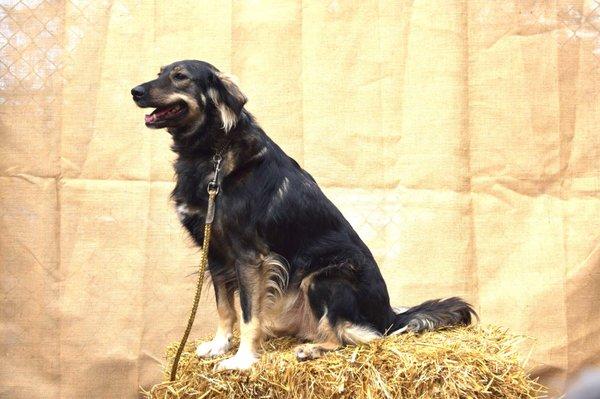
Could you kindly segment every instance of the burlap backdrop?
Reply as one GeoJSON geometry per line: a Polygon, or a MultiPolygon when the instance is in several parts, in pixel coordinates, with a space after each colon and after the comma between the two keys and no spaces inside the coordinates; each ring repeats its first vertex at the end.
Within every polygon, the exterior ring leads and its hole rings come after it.
{"type": "MultiPolygon", "coordinates": [[[[542,376],[559,382],[585,365],[600,362],[600,115],[599,102],[600,12],[597,2],[396,1],[183,1],[0,1],[0,284],[0,398],[135,398],[137,387],[158,381],[164,346],[180,337],[192,299],[198,254],[178,224],[168,197],[174,183],[168,133],[144,129],[142,111],[134,107],[128,91],[136,84],[152,78],[162,64],[185,58],[203,59],[238,76],[252,111],[268,133],[309,171],[371,246],[385,275],[395,304],[409,305],[431,297],[462,295],[474,304],[485,323],[497,323],[538,339],[532,358],[542,376]]],[[[216,320],[211,292],[206,292],[193,338],[210,333],[216,320]]]]}

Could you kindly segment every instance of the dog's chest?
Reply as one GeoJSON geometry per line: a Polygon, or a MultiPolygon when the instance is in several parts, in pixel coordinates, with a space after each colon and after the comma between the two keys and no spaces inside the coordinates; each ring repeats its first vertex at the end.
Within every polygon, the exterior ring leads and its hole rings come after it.
{"type": "MultiPolygon", "coordinates": [[[[181,224],[187,231],[198,246],[202,245],[204,239],[205,227],[207,212],[208,198],[205,203],[198,205],[186,202],[177,202],[175,206],[175,210],[178,218],[181,224]]],[[[226,231],[225,224],[226,223],[221,212],[215,212],[212,224],[212,235],[211,242],[215,245],[220,247],[224,244],[223,239],[223,232],[226,231]]],[[[219,209],[221,200],[218,201],[219,205],[214,205],[219,209]]],[[[220,196],[219,200],[224,198],[220,196]]]]}
{"type": "Polygon", "coordinates": [[[175,201],[175,211],[181,223],[188,228],[188,222],[192,221],[196,222],[199,219],[204,220],[206,213],[208,198],[207,187],[214,175],[214,171],[206,164],[194,165],[184,169],[178,173],[176,185],[172,195],[175,201]]]}
{"type": "Polygon", "coordinates": [[[177,216],[180,222],[184,223],[186,219],[191,218],[201,218],[205,217],[205,212],[202,212],[202,209],[196,206],[190,205],[185,202],[181,202],[176,205],[176,210],[177,216]]]}

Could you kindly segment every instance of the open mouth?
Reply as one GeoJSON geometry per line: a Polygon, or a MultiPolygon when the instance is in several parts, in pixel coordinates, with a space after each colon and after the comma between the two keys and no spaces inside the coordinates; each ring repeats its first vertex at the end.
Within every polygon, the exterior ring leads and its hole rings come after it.
{"type": "Polygon", "coordinates": [[[187,110],[187,105],[182,101],[173,104],[156,108],[151,114],[145,115],[145,122],[146,126],[152,126],[165,125],[169,122],[182,116],[187,110]]]}

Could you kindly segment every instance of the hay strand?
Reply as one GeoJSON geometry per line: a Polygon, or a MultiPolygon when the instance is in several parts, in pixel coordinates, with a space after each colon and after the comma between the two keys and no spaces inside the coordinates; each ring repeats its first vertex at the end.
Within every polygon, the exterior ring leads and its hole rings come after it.
{"type": "MultiPolygon", "coordinates": [[[[290,338],[280,338],[264,342],[261,361],[248,372],[223,371],[214,373],[213,367],[219,360],[230,355],[209,359],[197,359],[194,354],[195,344],[188,345],[182,355],[177,381],[157,384],[148,391],[142,391],[142,397],[149,399],[173,399],[294,398],[387,398],[540,398],[544,393],[543,387],[529,377],[524,364],[520,360],[520,347],[528,341],[525,337],[512,335],[503,328],[475,326],[442,331],[391,336],[361,346],[349,346],[327,354],[319,360],[298,362],[292,350],[299,342],[290,338]]],[[[170,364],[177,349],[176,343],[167,349],[167,359],[170,364]]]]}

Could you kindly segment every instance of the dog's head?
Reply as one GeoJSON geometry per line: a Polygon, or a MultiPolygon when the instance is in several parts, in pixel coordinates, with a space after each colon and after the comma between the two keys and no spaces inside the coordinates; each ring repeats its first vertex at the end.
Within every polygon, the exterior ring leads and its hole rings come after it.
{"type": "Polygon", "coordinates": [[[177,130],[194,131],[210,118],[220,118],[219,124],[226,133],[234,127],[247,99],[230,77],[222,73],[209,63],[193,60],[186,60],[173,63],[161,68],[157,78],[134,87],[131,91],[134,102],[140,107],[144,108],[148,107],[157,108],[150,114],[145,116],[145,123],[147,127],[157,129],[166,127],[177,130]]]}

